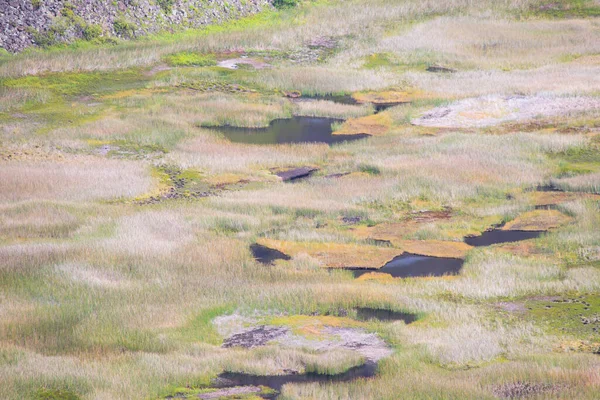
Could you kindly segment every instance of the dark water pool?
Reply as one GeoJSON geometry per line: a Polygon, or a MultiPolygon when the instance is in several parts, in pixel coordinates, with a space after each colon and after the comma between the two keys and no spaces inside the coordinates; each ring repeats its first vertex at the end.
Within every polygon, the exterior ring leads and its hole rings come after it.
{"type": "Polygon", "coordinates": [[[385,266],[377,270],[355,270],[354,274],[356,278],[366,273],[373,272],[378,272],[390,274],[394,277],[406,278],[407,277],[423,277],[434,276],[457,275],[463,265],[464,260],[455,258],[446,258],[426,256],[408,253],[404,253],[386,264],[385,266]]]}
{"type": "Polygon", "coordinates": [[[294,117],[287,119],[280,119],[272,120],[268,128],[246,128],[226,126],[211,128],[221,133],[228,139],[233,142],[252,144],[264,144],[307,143],[324,143],[331,144],[362,139],[370,135],[333,135],[331,124],[336,123],[343,122],[343,120],[331,118],[313,117],[294,117]]]}
{"type": "Polygon", "coordinates": [[[358,320],[365,321],[375,320],[380,321],[403,321],[407,324],[414,322],[418,319],[418,315],[413,313],[401,312],[384,309],[364,307],[359,307],[361,308],[356,308],[357,318],[358,320]]]}
{"type": "MultiPolygon", "coordinates": [[[[360,366],[352,368],[342,374],[332,375],[326,375],[314,373],[300,374],[276,375],[263,376],[240,373],[224,373],[220,374],[214,387],[222,388],[226,387],[243,386],[266,386],[276,390],[279,392],[284,385],[290,383],[320,383],[341,382],[350,381],[361,378],[368,378],[374,376],[377,368],[377,364],[373,362],[368,362],[360,366]]],[[[277,398],[278,393],[269,397],[265,396],[263,397],[272,399],[277,398]]]]}
{"type": "MultiPolygon", "coordinates": [[[[355,100],[351,95],[318,95],[316,96],[303,96],[295,100],[298,101],[302,101],[321,100],[334,102],[340,104],[349,105],[353,105],[370,104],[368,103],[360,103],[355,100]]],[[[390,102],[388,103],[371,103],[374,108],[376,113],[380,112],[392,107],[404,104],[409,104],[406,102],[390,102]]]]}
{"type": "Polygon", "coordinates": [[[484,232],[478,236],[468,236],[464,238],[464,242],[475,247],[488,246],[496,244],[514,242],[536,238],[540,237],[545,231],[529,231],[509,230],[493,229],[484,232]]]}
{"type": "Polygon", "coordinates": [[[290,260],[291,257],[275,249],[270,248],[259,244],[253,244],[249,247],[255,259],[262,264],[271,265],[277,260],[290,260]]]}

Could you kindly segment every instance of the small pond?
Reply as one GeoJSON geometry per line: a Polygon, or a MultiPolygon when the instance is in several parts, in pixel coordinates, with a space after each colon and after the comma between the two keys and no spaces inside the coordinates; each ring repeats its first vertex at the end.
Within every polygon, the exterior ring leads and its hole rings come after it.
{"type": "Polygon", "coordinates": [[[514,242],[526,240],[540,237],[545,231],[531,231],[509,230],[493,229],[484,232],[478,236],[468,236],[464,238],[464,242],[475,247],[488,246],[496,244],[514,242]]]}
{"type": "Polygon", "coordinates": [[[370,321],[374,320],[379,321],[403,321],[407,324],[414,322],[418,319],[418,315],[413,313],[393,311],[392,310],[375,308],[364,307],[356,308],[357,319],[363,321],[370,321]]]}
{"type": "MultiPolygon", "coordinates": [[[[284,385],[290,383],[316,383],[345,382],[354,380],[360,378],[367,378],[375,376],[377,364],[373,362],[368,362],[362,365],[352,368],[343,373],[335,375],[327,375],[314,373],[279,375],[271,375],[265,376],[240,373],[232,373],[228,372],[220,374],[214,387],[254,386],[267,386],[279,392],[284,385]]],[[[272,396],[263,396],[266,398],[274,399],[278,397],[278,392],[272,396]]]]}
{"type": "Polygon", "coordinates": [[[446,258],[426,256],[408,253],[404,253],[394,259],[378,270],[353,270],[356,278],[366,273],[373,272],[387,273],[395,277],[405,278],[408,277],[423,277],[434,276],[457,275],[463,265],[464,260],[455,258],[446,258]]]}
{"type": "Polygon", "coordinates": [[[277,260],[290,260],[291,257],[275,249],[260,245],[255,243],[250,246],[250,249],[254,258],[260,263],[268,265],[272,265],[277,260]]]}
{"type": "Polygon", "coordinates": [[[362,139],[370,135],[333,135],[332,124],[343,122],[343,120],[331,118],[315,117],[296,117],[286,119],[280,119],[272,120],[268,128],[247,128],[226,126],[210,128],[221,133],[232,142],[263,145],[270,144],[301,143],[324,143],[331,144],[362,139]]]}
{"type": "Polygon", "coordinates": [[[378,103],[360,103],[355,100],[351,95],[318,95],[314,96],[303,96],[293,100],[298,102],[307,101],[314,101],[316,100],[329,101],[340,104],[347,105],[354,105],[371,104],[375,110],[375,113],[378,113],[392,107],[404,104],[409,104],[406,102],[400,102],[378,103]]]}

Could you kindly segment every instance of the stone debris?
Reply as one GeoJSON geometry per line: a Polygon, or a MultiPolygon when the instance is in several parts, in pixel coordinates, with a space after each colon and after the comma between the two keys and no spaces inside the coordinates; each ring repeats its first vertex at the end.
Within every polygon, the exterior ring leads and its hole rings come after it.
{"type": "Polygon", "coordinates": [[[492,390],[495,396],[506,399],[518,399],[536,396],[554,394],[565,388],[565,385],[559,384],[538,383],[522,382],[516,382],[512,383],[508,383],[495,386],[492,390]]]}
{"type": "Polygon", "coordinates": [[[453,73],[457,72],[457,70],[450,68],[438,65],[432,65],[427,68],[428,73],[429,72],[438,73],[453,73]]]}
{"type": "Polygon", "coordinates": [[[77,24],[66,20],[63,14],[71,15],[82,20],[88,26],[100,27],[101,35],[128,38],[154,33],[174,27],[198,28],[207,24],[220,23],[228,19],[246,16],[260,11],[271,4],[273,0],[237,0],[201,2],[194,0],[180,0],[173,5],[169,11],[153,0],[136,0],[135,2],[127,0],[110,1],[102,0],[69,1],[65,0],[45,0],[35,3],[30,0],[2,0],[0,6],[0,47],[12,52],[18,52],[34,44],[50,44],[73,41],[84,37],[83,29],[77,24]],[[66,29],[59,30],[52,27],[66,25],[66,29]]]}
{"type": "Polygon", "coordinates": [[[264,325],[239,333],[235,334],[224,341],[222,347],[226,348],[237,347],[252,348],[266,345],[267,343],[288,333],[289,329],[282,327],[278,327],[264,326],[264,325]]]}
{"type": "Polygon", "coordinates": [[[313,174],[313,173],[319,169],[315,167],[305,166],[306,167],[291,168],[274,171],[274,174],[278,176],[283,181],[290,181],[307,177],[313,174]]]}

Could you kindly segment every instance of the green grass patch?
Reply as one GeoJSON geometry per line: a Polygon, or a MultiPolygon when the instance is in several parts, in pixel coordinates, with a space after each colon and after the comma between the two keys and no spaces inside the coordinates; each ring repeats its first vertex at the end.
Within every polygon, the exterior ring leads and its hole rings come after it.
{"type": "Polygon", "coordinates": [[[190,52],[182,52],[174,54],[165,57],[165,62],[172,66],[196,66],[200,67],[209,66],[213,66],[217,64],[216,57],[212,54],[202,54],[190,52]]]}
{"type": "Polygon", "coordinates": [[[385,67],[391,67],[397,64],[392,60],[392,55],[385,53],[375,53],[365,57],[365,62],[364,66],[367,68],[371,68],[373,69],[385,67]]]}
{"type": "Polygon", "coordinates": [[[578,339],[599,341],[600,335],[600,295],[596,294],[572,294],[553,299],[528,301],[526,305],[532,318],[544,327],[554,334],[571,336],[578,339]]]}
{"type": "Polygon", "coordinates": [[[206,309],[201,311],[197,315],[190,319],[188,323],[182,327],[170,333],[170,335],[173,339],[190,343],[199,342],[207,343],[215,345],[219,345],[222,343],[222,339],[216,330],[212,322],[217,316],[228,314],[234,311],[235,307],[232,305],[224,305],[206,309]]]}
{"type": "Polygon", "coordinates": [[[7,79],[0,81],[0,85],[15,88],[24,88],[38,90],[48,90],[55,94],[63,96],[71,96],[94,95],[105,94],[123,90],[127,90],[144,88],[151,78],[146,77],[138,68],[125,70],[106,72],[72,73],[56,73],[50,74],[7,79]]]}
{"type": "Polygon", "coordinates": [[[591,18],[600,16],[600,4],[593,0],[560,0],[556,1],[552,0],[548,0],[536,4],[532,10],[533,15],[549,18],[591,18]]]}

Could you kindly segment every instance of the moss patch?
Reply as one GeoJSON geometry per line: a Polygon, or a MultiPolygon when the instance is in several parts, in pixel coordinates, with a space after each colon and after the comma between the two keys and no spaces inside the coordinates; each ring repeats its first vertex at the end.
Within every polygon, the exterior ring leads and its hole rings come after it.
{"type": "Polygon", "coordinates": [[[528,301],[526,305],[529,311],[529,315],[537,322],[554,334],[571,337],[577,339],[597,343],[593,350],[600,352],[600,295],[596,294],[587,294],[579,295],[575,294],[573,295],[565,296],[555,299],[548,299],[528,301]]]}

